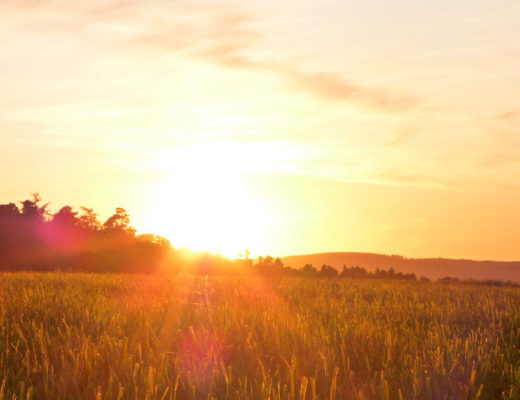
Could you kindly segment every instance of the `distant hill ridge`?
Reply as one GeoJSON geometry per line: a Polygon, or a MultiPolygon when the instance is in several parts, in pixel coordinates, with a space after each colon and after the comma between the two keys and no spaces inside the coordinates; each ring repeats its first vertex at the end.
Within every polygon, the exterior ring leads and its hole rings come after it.
{"type": "Polygon", "coordinates": [[[351,252],[330,252],[317,254],[286,256],[282,258],[284,264],[296,268],[300,268],[307,264],[311,264],[319,269],[324,263],[341,270],[345,264],[347,267],[356,266],[362,267],[369,271],[373,271],[377,268],[384,269],[393,268],[396,272],[413,273],[418,277],[424,276],[434,280],[448,276],[463,279],[494,280],[520,282],[520,261],[479,261],[467,259],[427,258],[408,258],[397,255],[388,255],[373,253],[351,252]]]}

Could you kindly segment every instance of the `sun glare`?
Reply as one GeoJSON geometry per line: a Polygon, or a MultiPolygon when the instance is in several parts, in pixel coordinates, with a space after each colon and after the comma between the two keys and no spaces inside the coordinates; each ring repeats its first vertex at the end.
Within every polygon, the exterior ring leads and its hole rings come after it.
{"type": "Polygon", "coordinates": [[[228,257],[237,257],[247,249],[255,253],[265,246],[270,219],[265,206],[257,196],[250,191],[242,176],[232,169],[226,154],[217,154],[201,150],[189,160],[183,159],[182,169],[175,169],[170,180],[158,186],[154,198],[157,199],[147,218],[150,224],[147,228],[167,237],[175,248],[187,247],[194,250],[203,250],[221,254],[228,257]]]}

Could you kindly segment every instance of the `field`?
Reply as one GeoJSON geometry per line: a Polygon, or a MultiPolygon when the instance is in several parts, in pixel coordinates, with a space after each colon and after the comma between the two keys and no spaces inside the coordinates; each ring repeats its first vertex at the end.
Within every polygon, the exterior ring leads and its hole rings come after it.
{"type": "Polygon", "coordinates": [[[520,399],[520,288],[401,281],[313,279],[212,278],[187,276],[169,277],[162,276],[8,273],[0,275],[0,399],[443,399],[520,399]]]}

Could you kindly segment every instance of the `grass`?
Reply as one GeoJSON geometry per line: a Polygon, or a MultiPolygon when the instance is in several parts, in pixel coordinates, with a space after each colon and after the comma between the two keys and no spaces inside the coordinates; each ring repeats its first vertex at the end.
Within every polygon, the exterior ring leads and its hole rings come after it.
{"type": "Polygon", "coordinates": [[[396,281],[350,280],[229,278],[17,273],[0,275],[0,399],[378,399],[520,399],[520,288],[396,281]]]}

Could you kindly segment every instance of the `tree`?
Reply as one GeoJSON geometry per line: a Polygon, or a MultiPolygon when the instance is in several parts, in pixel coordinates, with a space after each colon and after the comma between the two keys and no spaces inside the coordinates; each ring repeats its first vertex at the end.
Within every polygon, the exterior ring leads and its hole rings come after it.
{"type": "Polygon", "coordinates": [[[312,264],[305,264],[301,270],[302,274],[305,276],[309,277],[313,277],[317,275],[318,271],[314,268],[312,264]]]}
{"type": "Polygon", "coordinates": [[[160,246],[165,248],[169,248],[172,246],[171,245],[170,241],[166,238],[162,236],[154,234],[146,233],[148,234],[141,234],[137,236],[137,239],[147,242],[159,245],[160,246]]]}
{"type": "Polygon", "coordinates": [[[329,265],[324,264],[321,269],[320,272],[320,276],[328,278],[334,278],[338,276],[338,271],[333,267],[329,265]]]}
{"type": "Polygon", "coordinates": [[[0,220],[3,220],[9,218],[15,218],[19,216],[20,212],[16,204],[12,203],[7,203],[9,204],[4,204],[0,205],[0,220]]]}
{"type": "Polygon", "coordinates": [[[74,227],[78,226],[80,222],[77,216],[77,212],[73,211],[72,207],[68,206],[64,206],[57,212],[53,215],[52,222],[59,225],[69,227],[74,227]]]}
{"type": "Polygon", "coordinates": [[[119,231],[127,233],[134,234],[135,230],[130,225],[130,217],[126,210],[123,208],[118,207],[113,215],[107,219],[103,225],[104,231],[119,231]]]}
{"type": "Polygon", "coordinates": [[[278,256],[276,259],[275,257],[273,264],[273,268],[276,270],[282,270],[284,266],[282,261],[278,256]]]}
{"type": "Polygon", "coordinates": [[[47,211],[48,204],[42,204],[40,196],[36,193],[30,199],[21,202],[20,209],[14,203],[0,204],[0,270],[29,270],[48,271],[58,269],[73,271],[108,272],[151,272],[157,269],[169,255],[171,247],[167,239],[154,235],[135,236],[135,231],[130,225],[130,218],[125,209],[121,208],[102,225],[93,209],[82,206],[79,214],[70,206],[64,206],[51,216],[47,211]]]}
{"type": "Polygon", "coordinates": [[[31,193],[32,196],[32,200],[26,200],[21,202],[22,206],[22,215],[26,217],[40,221],[44,221],[44,220],[48,213],[47,208],[50,203],[45,203],[47,204],[40,205],[42,199],[41,198],[38,192],[34,192],[36,193],[31,193]]]}
{"type": "Polygon", "coordinates": [[[92,208],[88,208],[81,205],[81,214],[79,218],[79,223],[82,228],[90,230],[98,230],[102,227],[98,219],[98,215],[92,208]]]}

